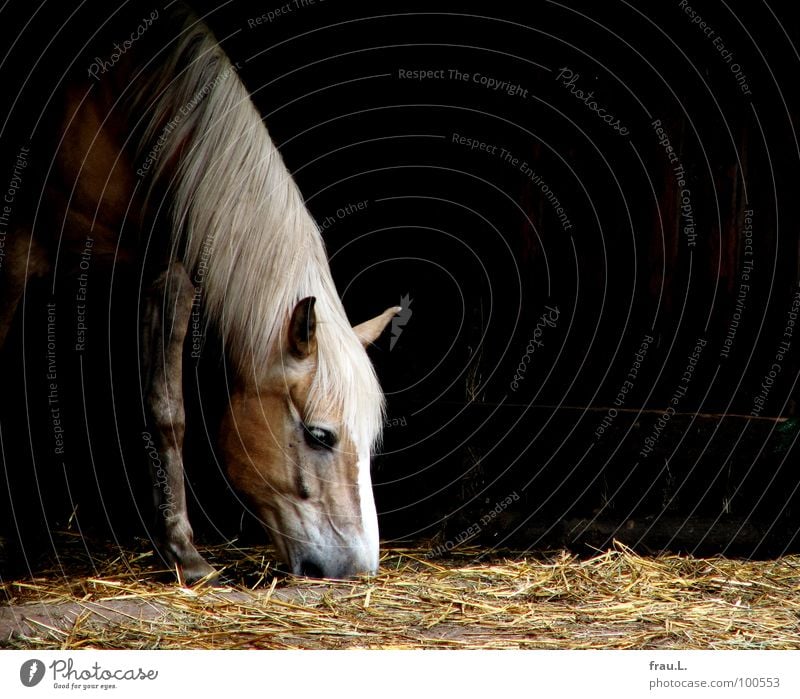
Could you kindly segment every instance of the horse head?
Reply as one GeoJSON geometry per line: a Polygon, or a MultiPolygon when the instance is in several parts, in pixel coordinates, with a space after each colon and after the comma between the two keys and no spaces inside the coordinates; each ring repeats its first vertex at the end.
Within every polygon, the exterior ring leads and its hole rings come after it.
{"type": "MultiPolygon", "coordinates": [[[[378,415],[347,417],[347,407],[326,392],[321,352],[357,352],[352,364],[368,362],[365,347],[376,340],[400,307],[394,307],[357,327],[344,329],[350,337],[339,337],[335,346],[322,346],[313,296],[298,302],[289,318],[279,347],[271,355],[270,366],[255,385],[245,382],[233,389],[229,407],[221,427],[220,443],[231,483],[250,502],[272,539],[279,555],[293,574],[316,577],[343,578],[362,573],[374,574],[378,567],[379,550],[377,517],[370,478],[370,453],[377,435],[358,428],[358,419],[366,417],[371,424],[380,424],[383,397],[372,396],[378,415]]],[[[376,390],[372,382],[365,386],[351,386],[349,393],[376,390]]],[[[337,380],[358,383],[359,371],[353,371],[337,380]]]]}

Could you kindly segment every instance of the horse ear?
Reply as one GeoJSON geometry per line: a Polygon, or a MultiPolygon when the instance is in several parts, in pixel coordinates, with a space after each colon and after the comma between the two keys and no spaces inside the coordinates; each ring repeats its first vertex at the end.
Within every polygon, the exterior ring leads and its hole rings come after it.
{"type": "Polygon", "coordinates": [[[395,306],[389,308],[381,314],[352,328],[361,342],[365,347],[375,341],[379,337],[393,317],[398,314],[404,309],[400,306],[395,306]]]}
{"type": "Polygon", "coordinates": [[[312,295],[298,302],[292,313],[289,325],[288,336],[288,349],[293,356],[299,359],[304,359],[316,352],[316,317],[314,307],[316,300],[312,295]]]}

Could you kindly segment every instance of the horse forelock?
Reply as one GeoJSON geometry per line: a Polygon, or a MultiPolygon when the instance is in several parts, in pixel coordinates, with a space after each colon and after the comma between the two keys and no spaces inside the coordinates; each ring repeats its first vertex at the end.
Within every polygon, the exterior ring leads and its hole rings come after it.
{"type": "Polygon", "coordinates": [[[282,348],[291,311],[301,298],[316,296],[317,330],[316,369],[307,400],[307,420],[335,411],[359,450],[375,446],[380,437],[385,402],[372,365],[350,325],[332,279],[322,238],[293,180],[230,60],[207,28],[187,12],[172,54],[164,62],[164,75],[158,74],[139,90],[139,100],[151,100],[151,116],[138,147],[138,155],[153,183],[163,183],[168,196],[174,249],[183,251],[183,261],[192,276],[206,321],[218,329],[234,369],[243,380],[257,383],[268,375],[282,348]]]}

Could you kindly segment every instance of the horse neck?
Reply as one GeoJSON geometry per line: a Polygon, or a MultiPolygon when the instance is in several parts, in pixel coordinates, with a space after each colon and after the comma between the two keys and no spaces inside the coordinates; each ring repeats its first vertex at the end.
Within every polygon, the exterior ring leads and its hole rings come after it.
{"type": "Polygon", "coordinates": [[[157,83],[165,89],[158,99],[143,152],[170,127],[154,176],[168,183],[173,248],[182,251],[183,260],[195,283],[206,321],[217,329],[240,386],[258,387],[279,364],[289,316],[298,299],[316,296],[318,353],[311,393],[314,402],[334,401],[345,414],[346,421],[355,426],[366,422],[364,444],[376,433],[382,404],[375,374],[349,323],[332,278],[322,239],[297,187],[231,63],[211,35],[205,29],[180,46],[157,83]],[[182,114],[176,125],[169,127],[176,114],[182,114]],[[187,115],[180,110],[191,104],[187,115]]]}

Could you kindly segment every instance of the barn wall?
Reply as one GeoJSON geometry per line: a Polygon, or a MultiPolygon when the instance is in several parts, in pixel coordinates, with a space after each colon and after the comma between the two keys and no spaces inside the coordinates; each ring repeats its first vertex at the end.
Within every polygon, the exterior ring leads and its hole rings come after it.
{"type": "MultiPolygon", "coordinates": [[[[481,543],[522,547],[602,545],[615,536],[638,546],[769,553],[796,547],[795,401],[799,337],[792,334],[798,281],[796,92],[793,88],[798,60],[776,18],[747,2],[703,10],[703,19],[731,53],[725,55],[678,4],[600,7],[590,2],[464,9],[458,17],[428,3],[408,3],[385,17],[380,9],[320,2],[263,20],[268,8],[237,1],[220,10],[206,0],[197,4],[229,51],[322,229],[339,289],[354,323],[404,299],[411,312],[370,350],[388,397],[387,435],[374,464],[375,489],[385,536],[453,541],[470,530],[481,543]],[[607,124],[587,101],[615,116],[607,124]]],[[[236,530],[239,509],[232,493],[215,504],[213,494],[226,490],[203,430],[194,444],[196,496],[211,535],[236,530]]],[[[94,409],[95,423],[70,463],[89,463],[89,446],[108,433],[108,413],[94,409]]],[[[137,436],[124,430],[108,457],[110,474],[131,468],[124,458],[137,436]]],[[[218,361],[209,358],[197,383],[215,397],[224,393],[218,361]]],[[[52,80],[59,61],[52,54],[40,80],[52,80]]],[[[112,400],[125,403],[124,371],[112,400]]],[[[32,36],[42,38],[62,20],[56,17],[32,36]]],[[[27,50],[37,56],[44,44],[31,38],[27,50]]],[[[19,450],[27,454],[23,418],[19,450]]],[[[74,431],[87,432],[78,411],[74,431]]],[[[4,154],[19,141],[4,137],[4,154]]]]}

